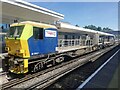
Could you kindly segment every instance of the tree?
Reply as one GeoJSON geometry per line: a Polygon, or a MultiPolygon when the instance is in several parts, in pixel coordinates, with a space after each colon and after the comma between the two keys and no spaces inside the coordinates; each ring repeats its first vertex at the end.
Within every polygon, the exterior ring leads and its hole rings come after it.
{"type": "Polygon", "coordinates": [[[84,27],[85,28],[95,30],[97,30],[97,27],[93,25],[89,25],[84,27]]]}
{"type": "Polygon", "coordinates": [[[76,24],[75,26],[78,27],[80,26],[76,24]]]}
{"type": "Polygon", "coordinates": [[[98,26],[97,31],[102,31],[102,28],[98,26]]]}
{"type": "Polygon", "coordinates": [[[107,27],[105,29],[104,27],[102,31],[106,32],[113,31],[113,30],[107,27]]]}
{"type": "Polygon", "coordinates": [[[89,25],[84,27],[84,28],[90,29],[98,31],[108,32],[113,31],[113,30],[107,27],[104,27],[103,29],[99,26],[97,27],[93,25],[89,25]]]}

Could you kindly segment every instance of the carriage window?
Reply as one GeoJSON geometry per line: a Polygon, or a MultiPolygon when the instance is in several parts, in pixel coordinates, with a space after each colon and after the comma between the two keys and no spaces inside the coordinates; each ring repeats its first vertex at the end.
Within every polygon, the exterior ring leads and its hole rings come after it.
{"type": "Polygon", "coordinates": [[[65,39],[68,39],[68,35],[65,35],[65,39]]]}
{"type": "Polygon", "coordinates": [[[43,28],[33,27],[33,35],[35,39],[43,39],[43,28]]]}
{"type": "Polygon", "coordinates": [[[72,36],[72,39],[75,39],[75,36],[72,36]]]}

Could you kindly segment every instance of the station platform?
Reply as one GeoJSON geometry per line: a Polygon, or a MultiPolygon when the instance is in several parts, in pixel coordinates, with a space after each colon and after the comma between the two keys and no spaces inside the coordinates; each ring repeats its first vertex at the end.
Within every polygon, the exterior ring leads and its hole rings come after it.
{"type": "Polygon", "coordinates": [[[2,60],[4,57],[5,56],[9,54],[7,53],[0,53],[0,74],[3,70],[2,65],[2,60]]]}
{"type": "Polygon", "coordinates": [[[119,80],[118,72],[120,68],[120,58],[119,60],[120,53],[120,49],[116,51],[104,64],[100,67],[90,76],[77,88],[77,90],[92,89],[92,90],[94,89],[98,89],[105,88],[103,89],[107,88],[118,89],[120,88],[118,84],[119,80]]]}

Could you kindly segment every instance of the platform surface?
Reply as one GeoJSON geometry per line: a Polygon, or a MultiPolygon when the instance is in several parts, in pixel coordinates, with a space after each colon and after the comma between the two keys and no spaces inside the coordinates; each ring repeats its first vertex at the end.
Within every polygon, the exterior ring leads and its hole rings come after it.
{"type": "Polygon", "coordinates": [[[104,64],[105,65],[103,65],[99,68],[88,78],[77,88],[83,90],[86,88],[99,88],[97,89],[102,88],[116,88],[118,89],[119,87],[118,82],[119,80],[118,71],[120,68],[120,58],[119,60],[120,53],[120,49],[114,53],[104,64]]]}

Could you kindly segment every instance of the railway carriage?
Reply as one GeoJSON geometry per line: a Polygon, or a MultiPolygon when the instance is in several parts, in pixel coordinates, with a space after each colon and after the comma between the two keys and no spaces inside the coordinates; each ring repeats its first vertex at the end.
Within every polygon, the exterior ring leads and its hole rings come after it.
{"type": "Polygon", "coordinates": [[[76,56],[80,54],[86,53],[97,49],[100,48],[101,45],[106,44],[106,46],[111,45],[111,41],[113,44],[114,40],[114,35],[100,32],[95,31],[82,28],[78,27],[63,23],[63,24],[52,25],[41,23],[34,22],[30,21],[24,21],[26,22],[15,23],[11,25],[9,32],[6,38],[6,49],[8,52],[8,57],[9,68],[10,72],[18,74],[23,74],[28,72],[29,70],[35,72],[42,69],[42,68],[51,66],[61,62],[65,60],[65,56],[75,57],[76,56]],[[106,37],[106,42],[105,40],[106,37]]]}

